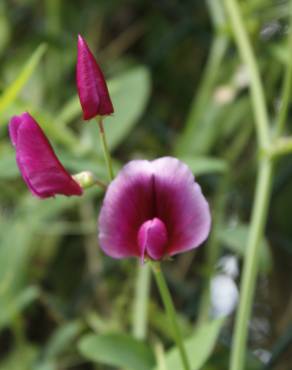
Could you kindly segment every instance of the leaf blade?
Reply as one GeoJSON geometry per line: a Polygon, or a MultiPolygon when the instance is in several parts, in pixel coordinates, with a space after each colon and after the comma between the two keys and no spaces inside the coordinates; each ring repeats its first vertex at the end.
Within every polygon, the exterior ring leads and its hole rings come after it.
{"type": "Polygon", "coordinates": [[[40,44],[32,55],[27,62],[16,79],[7,87],[3,93],[0,98],[0,113],[3,113],[13,102],[29,79],[40,61],[47,48],[46,44],[40,44]]]}

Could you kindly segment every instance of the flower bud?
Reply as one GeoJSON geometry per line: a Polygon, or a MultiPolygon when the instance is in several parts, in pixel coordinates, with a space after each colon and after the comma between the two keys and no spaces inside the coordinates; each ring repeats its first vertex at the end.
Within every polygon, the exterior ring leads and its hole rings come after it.
{"type": "Polygon", "coordinates": [[[97,116],[111,115],[114,111],[113,106],[109,94],[105,79],[101,70],[96,61],[85,40],[79,35],[78,38],[78,44],[77,63],[76,72],[77,88],[80,101],[83,112],[83,117],[85,121],[97,116]]]}

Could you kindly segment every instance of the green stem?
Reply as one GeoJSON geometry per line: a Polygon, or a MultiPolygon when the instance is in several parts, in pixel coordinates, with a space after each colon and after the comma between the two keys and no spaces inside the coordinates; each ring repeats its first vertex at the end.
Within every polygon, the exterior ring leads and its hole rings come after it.
{"type": "Polygon", "coordinates": [[[137,272],[136,284],[134,305],[133,314],[133,335],[138,339],[145,339],[146,336],[147,322],[148,302],[150,286],[150,279],[151,277],[150,272],[150,268],[148,264],[141,265],[141,261],[138,261],[137,272]]]}
{"type": "Polygon", "coordinates": [[[288,40],[288,58],[286,72],[283,81],[282,89],[281,104],[278,116],[278,119],[276,123],[276,129],[275,131],[276,137],[279,137],[283,132],[287,117],[290,99],[292,86],[292,1],[290,1],[290,8],[289,6],[290,14],[290,26],[288,40]]]}
{"type": "Polygon", "coordinates": [[[246,254],[240,289],[241,293],[240,298],[240,302],[236,317],[235,326],[235,331],[233,339],[230,366],[230,370],[240,370],[244,369],[247,334],[248,330],[248,325],[251,312],[251,308],[254,294],[258,267],[258,263],[260,248],[259,249],[260,243],[265,227],[270,196],[270,191],[272,179],[272,164],[270,160],[265,157],[260,164],[256,189],[255,199],[253,207],[250,233],[248,237],[246,254]]]}
{"type": "MultiPolygon", "coordinates": [[[[271,158],[264,156],[260,156],[259,169],[251,221],[251,226],[249,234],[240,291],[240,302],[236,317],[230,363],[230,370],[243,370],[245,366],[246,343],[248,330],[248,324],[250,316],[256,281],[258,265],[260,242],[263,235],[266,222],[268,207],[270,199],[270,191],[272,179],[272,165],[271,158]]],[[[225,0],[225,6],[230,18],[232,28],[237,45],[242,58],[247,67],[250,80],[250,89],[255,119],[259,150],[264,151],[268,151],[270,146],[269,123],[267,110],[262,83],[260,77],[258,68],[251,44],[246,31],[243,20],[237,0],[225,0]]]]}
{"type": "Polygon", "coordinates": [[[246,65],[248,70],[250,82],[250,90],[252,101],[255,118],[255,121],[259,146],[263,149],[267,148],[270,142],[268,123],[268,115],[265,101],[264,92],[257,65],[255,56],[245,28],[239,5],[237,0],[225,0],[225,5],[227,12],[229,15],[231,24],[236,42],[243,61],[246,65]]]}
{"type": "Polygon", "coordinates": [[[159,264],[160,263],[150,262],[155,278],[165,309],[167,313],[170,325],[172,325],[173,338],[176,343],[179,352],[181,357],[183,368],[186,370],[191,370],[188,358],[185,349],[177,319],[176,313],[172,299],[164,277],[159,264]]]}
{"type": "Polygon", "coordinates": [[[106,164],[109,178],[111,182],[114,178],[114,174],[112,166],[111,157],[108,147],[106,138],[105,131],[103,126],[103,122],[101,117],[98,117],[97,120],[99,128],[100,135],[100,139],[102,146],[102,148],[106,164]]]}

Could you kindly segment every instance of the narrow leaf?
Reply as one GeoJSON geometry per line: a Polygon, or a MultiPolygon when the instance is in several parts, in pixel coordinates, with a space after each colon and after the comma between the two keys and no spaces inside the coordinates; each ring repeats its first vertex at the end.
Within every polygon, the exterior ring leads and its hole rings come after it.
{"type": "Polygon", "coordinates": [[[16,79],[6,88],[4,92],[0,98],[0,113],[3,113],[14,101],[29,79],[37,66],[47,47],[44,43],[38,46],[38,47],[27,62],[16,79]]]}

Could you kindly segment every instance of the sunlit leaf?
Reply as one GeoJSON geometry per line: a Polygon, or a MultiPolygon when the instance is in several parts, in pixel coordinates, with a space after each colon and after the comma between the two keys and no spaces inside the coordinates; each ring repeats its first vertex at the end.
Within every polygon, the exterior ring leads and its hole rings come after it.
{"type": "Polygon", "coordinates": [[[128,370],[149,370],[153,368],[154,362],[154,358],[150,349],[144,343],[129,336],[121,334],[115,334],[99,335],[89,334],[82,338],[79,343],[79,350],[84,357],[94,362],[120,368],[125,368],[128,370]]]}
{"type": "Polygon", "coordinates": [[[38,64],[46,49],[47,48],[45,44],[41,44],[32,55],[23,68],[20,73],[14,81],[5,89],[3,94],[0,97],[0,114],[6,109],[12,104],[31,76],[38,64]]]}
{"type": "MultiPolygon", "coordinates": [[[[224,322],[224,319],[218,319],[205,324],[199,327],[193,335],[187,339],[184,343],[188,358],[191,365],[191,370],[200,370],[207,360],[212,353],[218,336],[221,328],[224,322]]],[[[166,361],[166,368],[169,370],[184,370],[178,349],[174,347],[167,352],[165,357],[166,361]]],[[[154,370],[159,370],[156,366],[154,370]]]]}

